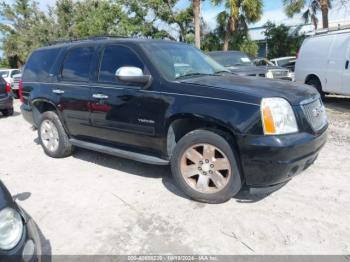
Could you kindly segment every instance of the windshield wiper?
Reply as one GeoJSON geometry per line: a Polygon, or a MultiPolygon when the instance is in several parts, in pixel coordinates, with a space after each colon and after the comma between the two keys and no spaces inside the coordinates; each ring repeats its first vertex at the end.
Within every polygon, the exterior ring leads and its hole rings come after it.
{"type": "Polygon", "coordinates": [[[198,73],[189,73],[191,74],[187,74],[180,76],[176,77],[176,79],[187,78],[185,77],[200,76],[213,76],[214,74],[198,73]]]}

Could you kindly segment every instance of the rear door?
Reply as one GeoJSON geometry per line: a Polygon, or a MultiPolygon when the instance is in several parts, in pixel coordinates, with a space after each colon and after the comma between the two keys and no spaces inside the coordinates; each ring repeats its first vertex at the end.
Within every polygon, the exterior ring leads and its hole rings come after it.
{"type": "Polygon", "coordinates": [[[59,64],[58,73],[58,79],[56,82],[52,83],[51,90],[54,100],[58,101],[57,106],[61,112],[67,128],[71,136],[80,139],[84,139],[91,136],[90,113],[89,105],[91,94],[91,90],[89,84],[92,66],[95,53],[95,49],[94,45],[87,45],[85,46],[79,46],[68,49],[59,64]]]}

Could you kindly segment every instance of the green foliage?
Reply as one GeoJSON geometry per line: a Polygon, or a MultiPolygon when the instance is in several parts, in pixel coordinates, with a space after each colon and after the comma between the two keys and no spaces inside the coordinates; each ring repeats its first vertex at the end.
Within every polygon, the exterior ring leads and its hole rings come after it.
{"type": "Polygon", "coordinates": [[[10,5],[8,1],[0,3],[0,32],[3,36],[1,48],[4,52],[5,56],[19,66],[25,62],[30,52],[34,49],[50,42],[67,39],[84,38],[89,36],[106,35],[114,35],[136,37],[169,38],[168,39],[184,41],[190,43],[194,42],[193,31],[193,12],[191,6],[183,10],[175,10],[175,6],[179,0],[146,0],[142,1],[134,0],[57,0],[54,6],[49,9],[48,14],[38,10],[37,3],[33,0],[14,0],[10,5]]]}
{"type": "Polygon", "coordinates": [[[256,57],[258,53],[259,47],[257,43],[256,42],[249,39],[245,39],[242,41],[243,42],[239,44],[238,49],[243,52],[247,53],[248,55],[256,57]]]}
{"type": "Polygon", "coordinates": [[[282,25],[277,26],[274,24],[269,22],[265,25],[266,29],[265,36],[267,37],[268,51],[268,58],[270,59],[278,57],[289,56],[294,56],[297,52],[301,45],[305,37],[304,35],[299,35],[298,28],[293,32],[291,32],[289,27],[282,25]]]}

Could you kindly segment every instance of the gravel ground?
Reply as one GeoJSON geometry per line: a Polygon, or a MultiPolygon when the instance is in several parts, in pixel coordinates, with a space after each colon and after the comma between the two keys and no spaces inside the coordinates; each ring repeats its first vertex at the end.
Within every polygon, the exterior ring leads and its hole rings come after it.
{"type": "Polygon", "coordinates": [[[315,164],[278,191],[268,195],[251,195],[244,193],[226,203],[218,205],[208,205],[191,201],[184,197],[173,184],[168,167],[151,166],[80,149],[71,157],[64,159],[51,159],[44,154],[38,142],[37,135],[23,119],[19,113],[19,102],[15,104],[16,116],[5,118],[0,116],[0,177],[14,195],[18,197],[20,205],[34,218],[43,234],[44,253],[49,254],[312,254],[350,254],[350,130],[350,98],[329,97],[326,102],[328,114],[330,121],[329,140],[315,164]]]}

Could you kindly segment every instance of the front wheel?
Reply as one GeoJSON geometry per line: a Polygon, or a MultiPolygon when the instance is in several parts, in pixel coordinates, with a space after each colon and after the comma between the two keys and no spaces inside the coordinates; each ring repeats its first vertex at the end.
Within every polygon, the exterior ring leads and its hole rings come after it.
{"type": "Polygon", "coordinates": [[[219,203],[226,202],[239,192],[242,186],[242,182],[237,162],[232,147],[224,137],[216,133],[205,130],[195,130],[184,136],[177,144],[174,151],[171,162],[173,176],[176,182],[186,195],[193,199],[201,202],[214,203],[219,203]]]}
{"type": "Polygon", "coordinates": [[[317,78],[313,78],[309,79],[306,83],[307,85],[311,85],[312,86],[318,91],[320,95],[322,100],[326,99],[325,98],[325,94],[322,89],[322,86],[320,82],[317,78]]]}
{"type": "Polygon", "coordinates": [[[40,120],[38,128],[38,135],[42,146],[46,154],[51,157],[56,158],[61,158],[66,157],[72,154],[73,148],[66,133],[62,124],[58,116],[55,112],[49,111],[43,113],[40,120]]]}

